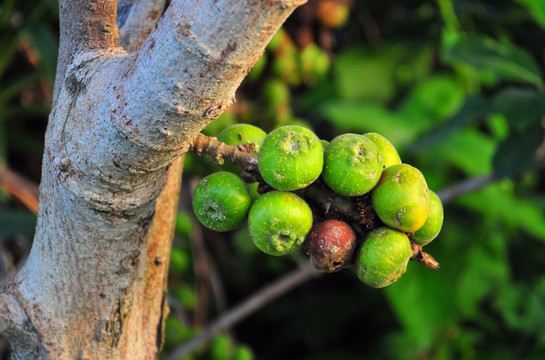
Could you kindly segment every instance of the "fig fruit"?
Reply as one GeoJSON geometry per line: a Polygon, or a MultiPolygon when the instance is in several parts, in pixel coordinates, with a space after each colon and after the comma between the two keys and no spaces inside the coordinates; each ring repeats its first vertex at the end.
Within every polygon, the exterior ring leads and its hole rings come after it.
{"type": "Polygon", "coordinates": [[[367,133],[363,135],[372,141],[378,148],[382,155],[384,162],[384,169],[394,165],[397,165],[402,163],[397,151],[390,141],[381,135],[377,133],[367,133]]]}
{"type": "Polygon", "coordinates": [[[332,140],[326,150],[324,157],[324,164],[323,177],[328,186],[334,191],[342,195],[349,196],[360,196],[370,191],[376,185],[380,178],[383,167],[383,158],[377,146],[370,140],[362,135],[348,133],[338,136],[332,140]]]}
{"type": "Polygon", "coordinates": [[[413,254],[409,240],[406,234],[386,227],[381,227],[369,233],[357,254],[356,267],[357,277],[364,283],[375,288],[382,288],[396,281],[405,273],[407,266],[409,260],[413,254]]]}
{"type": "Polygon", "coordinates": [[[248,213],[251,203],[251,199],[245,184],[240,178],[232,173],[223,171],[214,173],[202,179],[196,187],[193,197],[193,209],[196,216],[201,223],[206,227],[212,230],[219,231],[227,231],[235,229],[243,223],[248,213]]]}
{"type": "Polygon", "coordinates": [[[279,190],[290,191],[306,187],[316,180],[319,176],[323,167],[323,149],[319,139],[313,132],[303,127],[294,125],[280,127],[272,131],[265,139],[260,149],[258,156],[258,164],[260,172],[264,180],[271,186],[279,190]]]}
{"type": "Polygon", "coordinates": [[[326,221],[316,224],[311,230],[307,236],[307,241],[306,245],[308,253],[310,256],[311,265],[317,270],[321,272],[333,272],[341,269],[350,263],[356,247],[356,237],[354,232],[348,224],[342,221],[336,220],[326,220],[326,221]]]}
{"type": "Polygon", "coordinates": [[[428,216],[429,208],[429,190],[424,177],[418,169],[406,164],[402,164],[389,167],[384,170],[378,184],[374,189],[372,193],[372,201],[374,209],[381,221],[393,228],[408,233],[416,231],[423,226],[428,216]]]}
{"type": "Polygon", "coordinates": [[[258,154],[257,153],[267,134],[263,130],[253,125],[249,124],[245,124],[239,123],[240,124],[235,124],[228,127],[223,130],[216,136],[218,140],[232,146],[237,145],[246,145],[255,144],[255,149],[254,154],[258,154]]]}
{"type": "Polygon", "coordinates": [[[310,208],[304,200],[295,194],[287,192],[272,191],[264,194],[256,200],[250,210],[248,220],[248,224],[250,236],[257,247],[262,251],[270,255],[285,255],[295,250],[304,240],[312,225],[312,213],[310,208]]]}
{"type": "Polygon", "coordinates": [[[440,198],[434,192],[430,191],[429,206],[429,214],[427,219],[423,226],[418,230],[414,234],[410,235],[410,239],[417,244],[423,246],[428,244],[437,237],[442,227],[444,213],[443,212],[443,207],[440,198]]]}

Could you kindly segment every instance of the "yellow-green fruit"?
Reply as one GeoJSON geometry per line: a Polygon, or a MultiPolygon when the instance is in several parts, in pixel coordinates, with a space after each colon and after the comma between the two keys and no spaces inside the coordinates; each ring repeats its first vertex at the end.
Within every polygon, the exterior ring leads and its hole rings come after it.
{"type": "Polygon", "coordinates": [[[385,224],[391,227],[408,233],[416,231],[423,226],[428,216],[429,210],[429,190],[424,177],[418,169],[406,164],[401,164],[388,167],[383,172],[377,186],[373,189],[372,196],[373,207],[376,213],[385,224]]]}
{"type": "Polygon", "coordinates": [[[391,143],[391,142],[381,135],[380,134],[371,132],[372,133],[367,133],[363,135],[372,141],[379,149],[383,157],[384,161],[384,168],[387,168],[391,166],[401,164],[401,160],[395,148],[391,143]]]}
{"type": "Polygon", "coordinates": [[[297,195],[289,192],[272,191],[265,194],[255,201],[250,210],[248,218],[248,226],[250,235],[254,243],[260,250],[270,255],[285,255],[295,250],[304,240],[312,225],[312,213],[307,203],[297,195]]]}
{"type": "Polygon", "coordinates": [[[360,196],[370,191],[378,183],[383,167],[383,160],[379,150],[373,142],[362,135],[354,134],[343,134],[333,139],[328,146],[324,155],[324,164],[323,177],[328,186],[334,191],[341,195],[350,196],[360,196]]]}
{"type": "Polygon", "coordinates": [[[253,125],[249,124],[245,124],[239,123],[230,126],[221,131],[217,136],[218,140],[232,146],[237,145],[247,145],[254,144],[255,148],[254,154],[258,154],[257,153],[267,134],[263,130],[253,125]]]}
{"type": "Polygon", "coordinates": [[[374,288],[382,288],[396,281],[405,273],[408,261],[413,255],[409,239],[404,233],[385,227],[383,227],[370,232],[367,236],[357,255],[356,267],[357,275],[362,282],[374,288]]]}
{"type": "Polygon", "coordinates": [[[423,226],[410,237],[411,240],[417,244],[424,246],[428,244],[437,237],[442,227],[444,214],[443,211],[443,207],[440,198],[434,192],[430,191],[429,210],[429,214],[427,219],[423,226]]]}
{"type": "MultiPolygon", "coordinates": [[[[267,135],[262,129],[250,124],[240,123],[229,126],[223,130],[216,136],[218,140],[228,145],[234,146],[237,145],[253,146],[254,148],[253,154],[257,155],[260,147],[267,135]]],[[[240,174],[240,168],[236,165],[227,162],[222,165],[222,169],[228,171],[232,172],[238,175],[240,174]]]]}
{"type": "Polygon", "coordinates": [[[261,175],[266,182],[273,187],[280,190],[290,191],[306,187],[316,180],[322,172],[323,164],[323,149],[319,139],[313,132],[300,126],[292,125],[277,128],[268,135],[262,145],[258,155],[258,164],[261,175]]]}

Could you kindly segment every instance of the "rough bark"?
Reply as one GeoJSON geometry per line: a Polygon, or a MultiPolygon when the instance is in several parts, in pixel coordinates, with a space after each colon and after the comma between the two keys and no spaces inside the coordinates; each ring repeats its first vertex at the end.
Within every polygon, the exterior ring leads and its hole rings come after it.
{"type": "Polygon", "coordinates": [[[169,246],[179,182],[179,170],[168,173],[174,160],[184,153],[197,133],[229,105],[240,82],[263,52],[265,46],[279,26],[302,0],[278,0],[243,2],[235,0],[174,0],[137,52],[130,53],[118,45],[119,32],[116,23],[116,0],[66,0],[60,2],[61,38],[53,104],[46,135],[37,229],[31,253],[23,269],[0,289],[0,333],[11,343],[14,359],[148,359],[156,357],[160,343],[164,303],[164,293],[169,246]],[[151,304],[155,308],[147,314],[144,307],[151,304]],[[156,199],[169,182],[168,191],[156,199]]]}

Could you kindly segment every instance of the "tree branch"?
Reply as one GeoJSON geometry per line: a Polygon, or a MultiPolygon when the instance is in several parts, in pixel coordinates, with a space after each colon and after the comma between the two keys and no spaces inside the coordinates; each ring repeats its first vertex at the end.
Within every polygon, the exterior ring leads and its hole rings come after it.
{"type": "Polygon", "coordinates": [[[312,277],[320,275],[309,266],[305,266],[295,270],[279,279],[253,294],[241,303],[223,314],[216,320],[212,323],[200,334],[164,356],[161,360],[174,360],[182,358],[190,354],[199,347],[205,344],[219,333],[242,320],[251,314],[312,277]]]}
{"type": "Polygon", "coordinates": [[[129,53],[137,51],[155,26],[165,10],[167,4],[167,0],[118,0],[118,17],[117,22],[120,29],[120,35],[119,42],[122,47],[129,53]]]}

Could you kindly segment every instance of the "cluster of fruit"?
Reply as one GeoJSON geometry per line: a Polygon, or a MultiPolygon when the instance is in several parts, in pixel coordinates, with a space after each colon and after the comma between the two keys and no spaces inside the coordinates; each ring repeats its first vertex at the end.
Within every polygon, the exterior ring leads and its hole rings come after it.
{"type": "Polygon", "coordinates": [[[225,171],[216,172],[206,177],[197,185],[193,199],[194,212],[204,226],[217,231],[230,231],[242,225],[247,217],[250,236],[260,250],[271,255],[284,255],[293,251],[304,242],[313,267],[319,271],[330,272],[345,268],[353,268],[362,282],[373,287],[384,287],[397,280],[405,271],[409,260],[415,255],[415,251],[433,240],[439,233],[443,220],[443,209],[439,197],[429,190],[423,175],[418,169],[402,163],[396,149],[387,139],[376,133],[339,135],[329,143],[320,139],[309,129],[294,125],[280,127],[267,134],[257,127],[246,124],[238,124],[227,128],[216,137],[225,144],[241,146],[256,155],[262,183],[245,184],[236,173],[225,171]],[[313,206],[318,202],[308,194],[334,193],[339,200],[351,204],[359,203],[362,213],[375,220],[365,227],[339,212],[328,210],[335,207],[335,198],[328,198],[326,206],[313,206]],[[319,192],[306,191],[314,186],[319,192]]]}

